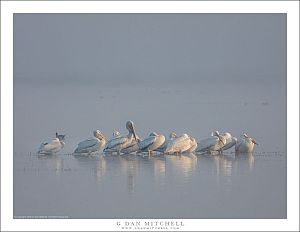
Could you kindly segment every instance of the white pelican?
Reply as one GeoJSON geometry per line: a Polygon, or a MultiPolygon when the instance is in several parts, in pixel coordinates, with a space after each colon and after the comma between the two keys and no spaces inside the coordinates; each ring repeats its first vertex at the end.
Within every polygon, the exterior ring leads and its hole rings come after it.
{"type": "Polygon", "coordinates": [[[172,154],[176,153],[177,154],[182,153],[190,149],[192,146],[191,142],[192,142],[190,138],[187,134],[183,133],[180,137],[176,138],[170,142],[167,146],[166,150],[165,151],[166,154],[172,154]]]}
{"type": "Polygon", "coordinates": [[[190,141],[191,147],[187,150],[184,152],[191,153],[195,152],[195,150],[196,150],[198,145],[196,139],[191,137],[190,136],[190,141]]]}
{"type": "Polygon", "coordinates": [[[65,135],[58,135],[58,133],[56,133],[56,138],[55,138],[50,142],[44,142],[40,145],[39,149],[38,154],[43,154],[48,155],[56,153],[63,149],[63,148],[65,144],[64,139],[65,141],[65,135]]]}
{"type": "Polygon", "coordinates": [[[237,142],[237,138],[232,136],[229,132],[225,132],[223,136],[224,136],[226,140],[226,144],[222,147],[222,151],[225,150],[227,150],[234,146],[235,146],[235,145],[237,142]]]}
{"type": "Polygon", "coordinates": [[[162,146],[154,150],[156,151],[164,153],[169,143],[176,138],[177,138],[177,137],[176,133],[172,132],[172,134],[171,132],[168,139],[165,139],[165,141],[162,145],[162,146]]]}
{"type": "Polygon", "coordinates": [[[114,131],[113,134],[113,138],[116,138],[121,136],[119,131],[114,131]]]}
{"type": "Polygon", "coordinates": [[[127,121],[126,126],[126,127],[129,132],[127,136],[121,136],[114,138],[111,139],[106,145],[104,152],[117,152],[120,156],[121,150],[126,148],[130,145],[133,140],[137,140],[136,134],[135,132],[134,125],[132,121],[127,121]]]}
{"type": "Polygon", "coordinates": [[[152,156],[152,152],[157,149],[161,147],[164,144],[165,140],[165,136],[163,135],[158,135],[157,133],[153,132],[151,132],[148,137],[141,141],[138,145],[141,152],[148,152],[149,157],[151,154],[152,156]]]}
{"type": "Polygon", "coordinates": [[[255,140],[251,138],[246,134],[244,133],[240,139],[237,142],[235,146],[235,152],[238,153],[252,153],[253,149],[254,149],[254,145],[258,145],[258,144],[255,140]]]}
{"type": "Polygon", "coordinates": [[[142,140],[137,136],[136,135],[136,140],[133,139],[131,143],[125,148],[121,150],[121,153],[128,154],[136,152],[140,151],[139,150],[139,142],[142,140]]]}
{"type": "Polygon", "coordinates": [[[198,146],[196,150],[196,152],[210,152],[208,153],[216,152],[220,153],[222,148],[226,143],[226,139],[225,137],[220,135],[218,131],[214,131],[216,132],[213,132],[211,137],[206,139],[201,140],[198,142],[198,146]]]}
{"type": "Polygon", "coordinates": [[[107,139],[99,130],[95,130],[93,133],[94,137],[83,141],[79,143],[75,151],[73,152],[76,154],[86,154],[84,153],[90,154],[94,152],[101,151],[104,147],[107,141],[107,139]]]}
{"type": "MultiPolygon", "coordinates": [[[[119,131],[115,131],[112,133],[112,137],[108,140],[107,138],[106,143],[106,145],[108,141],[114,139],[121,137],[120,132],[119,131]]],[[[113,151],[111,151],[107,152],[103,150],[103,153],[107,154],[108,153],[113,154],[113,151]]]]}

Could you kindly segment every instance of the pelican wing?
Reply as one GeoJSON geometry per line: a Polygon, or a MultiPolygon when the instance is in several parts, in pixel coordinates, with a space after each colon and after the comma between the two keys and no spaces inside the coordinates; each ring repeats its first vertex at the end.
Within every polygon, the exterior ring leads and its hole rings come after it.
{"type": "Polygon", "coordinates": [[[168,140],[166,139],[165,141],[159,148],[155,149],[155,151],[164,152],[167,147],[167,145],[173,140],[168,140]]]}
{"type": "Polygon", "coordinates": [[[214,136],[211,137],[206,139],[204,139],[199,141],[197,146],[197,150],[195,151],[202,152],[207,151],[212,147],[218,143],[219,139],[218,137],[214,136]]]}
{"type": "Polygon", "coordinates": [[[88,139],[83,141],[79,143],[77,149],[80,150],[89,148],[94,146],[98,144],[99,142],[99,140],[94,138],[90,138],[92,139],[88,139]]]}
{"type": "Polygon", "coordinates": [[[190,139],[188,138],[182,137],[184,138],[180,138],[176,139],[177,141],[175,143],[175,148],[181,150],[185,150],[189,148],[190,146],[190,139]]]}
{"type": "Polygon", "coordinates": [[[185,151],[190,148],[190,138],[185,136],[181,136],[181,137],[175,139],[171,141],[170,142],[167,146],[166,150],[164,151],[169,152],[181,152],[185,151]]]}
{"type": "Polygon", "coordinates": [[[120,151],[123,153],[127,153],[125,154],[136,152],[139,150],[138,142],[134,140],[130,143],[130,144],[125,147],[127,148],[124,148],[120,151]]]}
{"type": "Polygon", "coordinates": [[[233,137],[234,138],[229,139],[231,140],[226,140],[226,144],[222,147],[223,150],[227,150],[234,146],[237,142],[237,139],[233,137]]]}
{"type": "MultiPolygon", "coordinates": [[[[171,133],[168,139],[165,139],[164,143],[158,148],[154,150],[161,152],[165,152],[166,148],[171,144],[173,140],[177,138],[175,133],[171,133]],[[172,137],[173,136],[175,137],[172,137]]],[[[166,136],[165,138],[167,138],[166,136]]]]}
{"type": "Polygon", "coordinates": [[[124,143],[128,141],[128,137],[118,137],[116,138],[115,138],[109,141],[105,149],[113,149],[119,145],[124,143]]]}
{"type": "Polygon", "coordinates": [[[156,136],[149,136],[149,137],[140,142],[139,145],[140,150],[145,150],[155,142],[157,138],[156,136]]]}

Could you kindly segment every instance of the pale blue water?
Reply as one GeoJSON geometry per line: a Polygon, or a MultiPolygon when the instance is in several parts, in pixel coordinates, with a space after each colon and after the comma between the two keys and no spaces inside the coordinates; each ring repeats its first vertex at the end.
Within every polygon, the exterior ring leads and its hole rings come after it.
{"type": "Polygon", "coordinates": [[[249,156],[236,157],[232,155],[216,156],[206,156],[184,155],[180,157],[174,156],[161,156],[149,158],[132,155],[118,157],[104,156],[86,157],[76,157],[68,155],[60,155],[41,157],[34,155],[16,155],[15,169],[15,189],[14,193],[15,201],[14,211],[15,216],[67,216],[71,218],[284,218],[286,213],[285,190],[285,173],[283,168],[285,161],[285,154],[268,153],[249,156]]]}
{"type": "Polygon", "coordinates": [[[14,214],[16,218],[24,216],[49,216],[75,218],[286,218],[286,93],[284,84],[242,84],[225,82],[219,85],[166,83],[161,85],[136,83],[132,85],[84,85],[80,84],[42,85],[34,83],[16,83],[14,90],[14,214]],[[217,129],[221,132],[228,131],[237,136],[245,132],[257,140],[260,145],[256,147],[253,155],[236,156],[230,151],[222,156],[196,155],[142,157],[133,155],[123,156],[111,156],[75,157],[71,155],[79,141],[91,136],[94,129],[99,128],[109,138],[114,130],[119,130],[122,134],[126,133],[125,122],[130,119],[135,122],[137,134],[142,138],[152,131],[168,135],[172,130],[179,134],[185,132],[199,139],[209,136],[211,131],[217,129]],[[65,147],[58,155],[40,157],[35,154],[41,142],[53,137],[56,131],[67,134],[65,147]]]}

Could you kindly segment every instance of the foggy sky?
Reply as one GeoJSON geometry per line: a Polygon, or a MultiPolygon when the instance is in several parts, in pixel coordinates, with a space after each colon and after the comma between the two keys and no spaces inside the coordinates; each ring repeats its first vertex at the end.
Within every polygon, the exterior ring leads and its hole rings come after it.
{"type": "Polygon", "coordinates": [[[190,82],[213,81],[226,78],[232,81],[260,81],[270,83],[274,81],[285,81],[286,75],[286,14],[14,14],[14,82],[51,82],[55,83],[87,80],[86,83],[124,81],[149,81],[158,80],[162,82],[173,80],[190,82]]]}

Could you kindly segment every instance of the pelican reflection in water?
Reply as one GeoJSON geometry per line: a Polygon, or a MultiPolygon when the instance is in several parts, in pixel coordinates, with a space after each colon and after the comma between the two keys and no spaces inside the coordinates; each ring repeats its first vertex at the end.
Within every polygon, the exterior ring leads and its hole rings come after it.
{"type": "Polygon", "coordinates": [[[167,171],[170,166],[172,175],[177,174],[175,175],[179,174],[179,176],[188,177],[190,177],[197,167],[197,161],[198,159],[196,155],[192,153],[188,153],[190,154],[183,154],[180,156],[165,156],[166,161],[167,165],[167,171]]]}
{"type": "Polygon", "coordinates": [[[38,158],[39,162],[43,163],[48,168],[45,168],[51,171],[54,171],[56,175],[60,175],[64,170],[64,159],[60,156],[56,154],[49,156],[40,156],[39,154],[38,158]]]}
{"type": "Polygon", "coordinates": [[[121,167],[122,173],[122,175],[126,175],[127,183],[128,190],[130,194],[133,194],[135,192],[136,180],[138,173],[139,167],[138,156],[133,155],[130,155],[126,156],[122,156],[116,157],[119,159],[121,167]],[[124,171],[124,174],[123,173],[124,171]]]}
{"type": "Polygon", "coordinates": [[[101,181],[106,174],[107,168],[107,161],[104,156],[95,156],[91,155],[87,156],[81,155],[74,155],[76,156],[71,156],[77,161],[79,168],[77,171],[89,173],[95,176],[98,181],[101,181]]]}
{"type": "Polygon", "coordinates": [[[154,173],[156,180],[164,179],[164,178],[166,174],[166,161],[164,156],[160,157],[161,156],[157,156],[152,159],[153,161],[154,169],[154,173]]]}
{"type": "Polygon", "coordinates": [[[249,152],[251,153],[236,153],[235,156],[235,162],[240,172],[244,171],[245,172],[249,171],[250,173],[253,170],[255,162],[255,159],[253,153],[249,152]]]}

